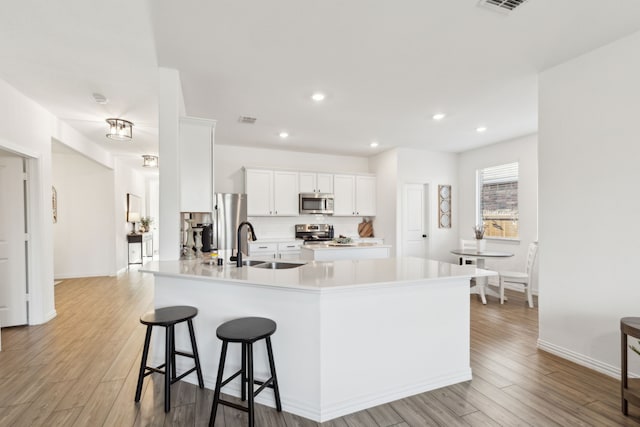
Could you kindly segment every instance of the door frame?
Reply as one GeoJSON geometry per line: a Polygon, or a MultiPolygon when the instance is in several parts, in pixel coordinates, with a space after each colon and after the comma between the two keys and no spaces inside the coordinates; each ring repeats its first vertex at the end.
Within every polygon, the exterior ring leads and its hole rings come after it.
{"type": "Polygon", "coordinates": [[[29,296],[28,300],[27,319],[29,325],[33,325],[45,323],[57,316],[53,291],[53,270],[52,243],[50,238],[48,242],[44,238],[47,217],[50,221],[51,198],[46,196],[46,186],[43,180],[46,176],[43,163],[43,157],[40,153],[0,138],[0,149],[21,156],[26,162],[27,182],[26,186],[25,203],[26,207],[25,224],[29,234],[26,250],[26,268],[27,284],[29,296]],[[51,300],[51,310],[45,313],[45,301],[48,296],[51,300]],[[32,243],[37,241],[42,243],[36,246],[32,243]]]}

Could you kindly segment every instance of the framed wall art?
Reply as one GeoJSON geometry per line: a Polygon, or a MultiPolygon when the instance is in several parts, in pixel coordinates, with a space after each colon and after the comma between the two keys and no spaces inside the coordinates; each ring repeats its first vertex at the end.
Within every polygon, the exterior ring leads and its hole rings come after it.
{"type": "Polygon", "coordinates": [[[451,185],[438,185],[438,202],[439,216],[438,214],[439,222],[439,228],[451,228],[451,185]]]}

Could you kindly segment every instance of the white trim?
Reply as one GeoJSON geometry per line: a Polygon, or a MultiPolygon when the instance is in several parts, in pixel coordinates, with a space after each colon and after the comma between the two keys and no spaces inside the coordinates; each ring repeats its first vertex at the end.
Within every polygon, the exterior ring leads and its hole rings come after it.
{"type": "MultiPolygon", "coordinates": [[[[546,341],[538,339],[537,346],[540,350],[546,351],[562,358],[612,377],[619,379],[621,375],[621,371],[619,367],[607,364],[590,357],[556,345],[546,341]]],[[[638,375],[630,374],[633,377],[638,377],[638,375]]]]}
{"type": "Polygon", "coordinates": [[[42,156],[39,152],[27,149],[22,146],[0,138],[0,149],[7,151],[11,151],[11,152],[21,156],[39,159],[42,156]]]}
{"type": "Polygon", "coordinates": [[[43,323],[45,323],[51,320],[57,316],[57,312],[54,308],[54,310],[52,310],[45,315],[45,318],[43,323]]]}

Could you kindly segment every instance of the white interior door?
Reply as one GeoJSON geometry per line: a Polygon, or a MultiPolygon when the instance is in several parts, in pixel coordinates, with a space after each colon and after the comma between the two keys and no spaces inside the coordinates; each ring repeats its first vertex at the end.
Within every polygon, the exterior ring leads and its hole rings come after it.
{"type": "Polygon", "coordinates": [[[428,184],[404,184],[403,193],[403,209],[402,216],[403,220],[402,255],[429,258],[428,219],[428,184]]]}
{"type": "Polygon", "coordinates": [[[25,213],[23,162],[22,158],[5,156],[0,151],[0,307],[5,306],[6,310],[0,310],[0,323],[1,327],[27,324],[26,278],[25,213]]]}

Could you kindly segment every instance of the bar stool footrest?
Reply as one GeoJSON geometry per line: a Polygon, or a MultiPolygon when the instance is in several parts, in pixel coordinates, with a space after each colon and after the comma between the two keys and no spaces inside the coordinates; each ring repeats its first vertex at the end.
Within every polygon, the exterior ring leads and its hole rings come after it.
{"type": "Polygon", "coordinates": [[[191,373],[196,371],[197,369],[195,366],[179,376],[172,378],[171,383],[172,384],[180,380],[185,377],[191,373]]]}
{"type": "Polygon", "coordinates": [[[222,399],[218,399],[218,404],[221,404],[227,406],[246,412],[248,412],[248,408],[240,405],[233,402],[227,401],[222,399]]]}

